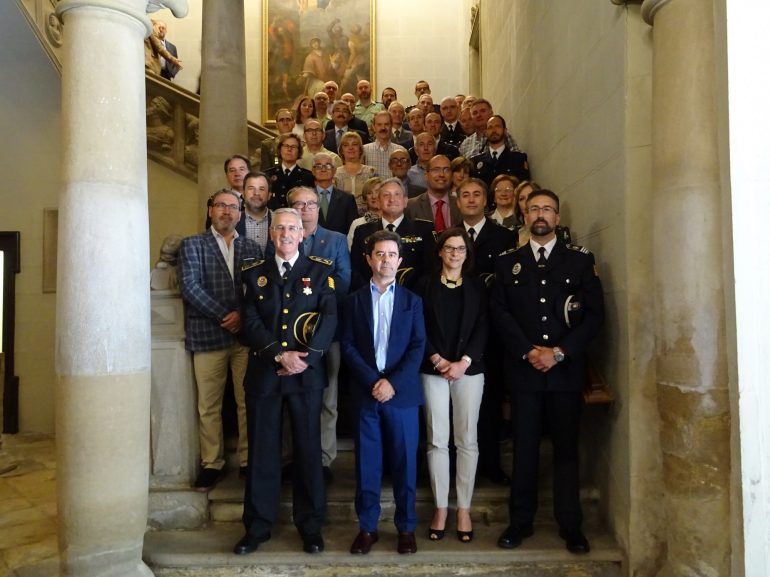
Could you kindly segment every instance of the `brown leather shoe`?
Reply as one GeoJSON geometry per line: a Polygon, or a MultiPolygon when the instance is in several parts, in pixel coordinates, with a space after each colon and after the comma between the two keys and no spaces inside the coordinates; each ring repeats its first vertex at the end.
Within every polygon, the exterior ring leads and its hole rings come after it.
{"type": "Polygon", "coordinates": [[[416,553],[417,549],[416,541],[414,532],[399,532],[398,537],[398,541],[397,550],[399,554],[411,554],[416,553]]]}
{"type": "Polygon", "coordinates": [[[371,548],[378,540],[378,532],[368,532],[361,530],[356,537],[350,549],[351,554],[355,554],[362,555],[370,553],[371,548]]]}

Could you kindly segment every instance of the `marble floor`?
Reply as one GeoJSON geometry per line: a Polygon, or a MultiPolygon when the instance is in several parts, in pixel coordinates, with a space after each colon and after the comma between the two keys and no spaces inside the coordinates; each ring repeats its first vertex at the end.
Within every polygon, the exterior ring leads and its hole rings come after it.
{"type": "Polygon", "coordinates": [[[19,577],[52,577],[59,574],[57,527],[55,454],[54,440],[51,436],[31,434],[3,435],[0,441],[0,576],[19,577]]]}

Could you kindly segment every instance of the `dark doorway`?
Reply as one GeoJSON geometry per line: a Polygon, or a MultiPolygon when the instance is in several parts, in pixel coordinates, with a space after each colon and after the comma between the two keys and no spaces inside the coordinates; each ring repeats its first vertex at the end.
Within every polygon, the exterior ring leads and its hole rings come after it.
{"type": "Polygon", "coordinates": [[[0,324],[0,351],[3,355],[4,359],[2,423],[2,432],[8,434],[14,434],[18,432],[18,397],[19,381],[14,372],[15,298],[15,275],[20,272],[20,232],[0,232],[0,266],[1,302],[0,313],[2,320],[0,324]]]}

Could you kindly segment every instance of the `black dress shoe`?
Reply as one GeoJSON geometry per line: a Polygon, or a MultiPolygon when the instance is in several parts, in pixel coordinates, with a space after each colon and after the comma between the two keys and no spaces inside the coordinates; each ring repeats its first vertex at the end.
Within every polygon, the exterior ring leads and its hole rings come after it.
{"type": "Polygon", "coordinates": [[[270,537],[269,535],[265,538],[260,539],[249,534],[247,534],[234,546],[233,552],[237,555],[242,555],[252,553],[256,551],[261,543],[268,540],[270,537]]]}
{"type": "Polygon", "coordinates": [[[416,553],[417,549],[415,534],[414,532],[399,532],[398,535],[397,552],[400,554],[411,554],[416,553]]]}
{"type": "Polygon", "coordinates": [[[312,554],[321,553],[324,549],[324,541],[322,536],[319,532],[318,534],[304,535],[302,536],[303,544],[303,550],[307,553],[312,554]]]}
{"type": "Polygon", "coordinates": [[[590,546],[588,541],[580,529],[575,529],[571,530],[560,530],[559,535],[565,541],[567,550],[572,553],[577,554],[587,554],[590,550],[590,546]]]}
{"type": "Polygon", "coordinates": [[[370,552],[372,545],[378,541],[378,532],[368,532],[361,530],[356,537],[350,549],[351,554],[367,554],[370,552]]]}
{"type": "Polygon", "coordinates": [[[524,539],[533,535],[533,530],[532,526],[520,527],[516,525],[509,525],[498,539],[498,547],[506,549],[512,549],[520,546],[523,540],[524,539]]]}
{"type": "Polygon", "coordinates": [[[214,468],[204,468],[197,477],[194,483],[194,490],[198,492],[207,492],[213,488],[222,476],[222,471],[214,468]]]}
{"type": "Polygon", "coordinates": [[[482,473],[484,477],[485,477],[494,484],[502,486],[508,486],[511,484],[511,480],[509,476],[501,469],[498,467],[493,469],[487,470],[482,473]]]}

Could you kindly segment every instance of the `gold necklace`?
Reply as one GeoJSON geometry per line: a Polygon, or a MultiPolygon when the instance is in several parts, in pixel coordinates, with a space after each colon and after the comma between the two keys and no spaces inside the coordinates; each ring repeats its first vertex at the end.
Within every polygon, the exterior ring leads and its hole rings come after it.
{"type": "Polygon", "coordinates": [[[442,284],[446,286],[450,289],[458,288],[458,287],[462,286],[463,281],[462,277],[456,280],[452,280],[447,278],[445,274],[442,274],[440,278],[442,284]]]}

